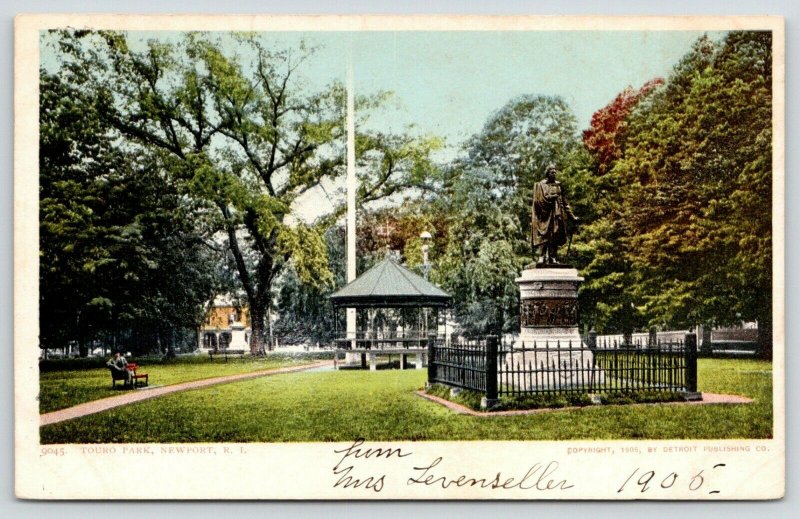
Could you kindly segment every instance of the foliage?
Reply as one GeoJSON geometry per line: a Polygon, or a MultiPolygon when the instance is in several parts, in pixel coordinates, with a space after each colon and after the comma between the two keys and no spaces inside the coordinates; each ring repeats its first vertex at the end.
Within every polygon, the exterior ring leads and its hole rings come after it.
{"type": "Polygon", "coordinates": [[[334,274],[334,282],[332,287],[319,288],[303,283],[293,268],[286,269],[276,283],[277,288],[276,307],[278,318],[274,325],[273,333],[282,344],[296,344],[306,342],[328,345],[333,341],[335,331],[334,316],[328,297],[332,292],[345,285],[346,264],[345,259],[345,230],[339,226],[332,226],[325,231],[323,237],[327,252],[328,269],[334,274]]]}
{"type": "MultiPolygon", "coordinates": [[[[513,332],[518,329],[518,291],[514,281],[521,269],[533,259],[530,241],[530,208],[534,183],[539,180],[547,164],[554,161],[561,169],[563,183],[568,194],[572,192],[573,180],[585,175],[586,158],[579,145],[575,118],[562,98],[527,95],[512,100],[489,119],[481,132],[469,140],[463,157],[455,161],[446,175],[446,192],[440,203],[448,224],[446,249],[442,257],[439,278],[444,288],[454,296],[456,317],[466,333],[479,334],[513,332]]],[[[575,212],[580,216],[587,205],[579,194],[575,212]]]]}
{"type": "Polygon", "coordinates": [[[446,215],[441,212],[441,206],[424,199],[420,199],[406,202],[395,207],[379,208],[362,214],[357,227],[357,251],[360,262],[359,271],[363,271],[384,258],[389,251],[399,252],[406,266],[422,275],[423,271],[423,239],[419,236],[424,232],[428,232],[432,235],[429,245],[429,262],[431,266],[431,279],[438,279],[438,261],[447,242],[447,224],[446,215]]]}
{"type": "Polygon", "coordinates": [[[567,407],[583,407],[593,404],[591,397],[586,394],[552,394],[509,396],[502,396],[497,406],[493,407],[490,411],[518,410],[535,409],[555,409],[567,407]]]}
{"type": "Polygon", "coordinates": [[[426,388],[426,393],[464,406],[474,410],[480,410],[480,406],[483,394],[477,391],[464,389],[458,390],[455,395],[451,392],[451,387],[441,384],[434,384],[426,388]]]}
{"type": "MultiPolygon", "coordinates": [[[[609,172],[593,181],[601,216],[581,234],[589,261],[583,272],[588,281],[582,295],[596,302],[597,329],[629,329],[643,325],[679,327],[698,324],[721,325],[756,319],[764,339],[771,337],[771,287],[772,283],[771,212],[771,40],[769,32],[730,32],[720,43],[702,37],[677,66],[665,83],[640,100],[625,121],[616,161],[604,166],[609,172]]],[[[768,355],[770,340],[761,341],[768,355]]]]}
{"type": "Polygon", "coordinates": [[[635,106],[656,87],[664,83],[663,78],[656,78],[647,82],[637,90],[629,87],[615,97],[613,101],[593,114],[589,129],[583,131],[583,143],[595,160],[597,175],[605,175],[617,160],[623,156],[628,115],[635,106]]]}
{"type": "Polygon", "coordinates": [[[644,392],[633,392],[611,393],[601,395],[601,403],[605,405],[621,405],[639,403],[659,403],[679,401],[683,401],[684,397],[679,392],[659,391],[648,391],[644,392]]]}
{"type": "Polygon", "coordinates": [[[629,86],[610,103],[593,114],[590,128],[583,132],[583,143],[591,158],[590,174],[582,179],[584,188],[593,203],[586,213],[586,222],[580,229],[575,241],[576,256],[585,280],[580,292],[581,318],[582,324],[588,328],[593,327],[601,332],[615,330],[626,334],[646,325],[646,319],[635,306],[629,288],[636,282],[630,263],[622,252],[622,241],[626,228],[618,222],[623,216],[618,195],[624,184],[620,176],[607,174],[624,152],[630,112],[658,86],[664,82],[658,78],[648,82],[636,91],[629,86]]]}
{"type": "Polygon", "coordinates": [[[373,441],[554,440],[607,439],[731,439],[772,437],[772,365],[766,361],[699,359],[699,389],[704,392],[745,395],[755,400],[752,404],[726,405],[596,406],[527,415],[487,417],[460,415],[417,396],[414,392],[424,384],[425,373],[416,370],[367,372],[351,371],[285,374],[179,393],[41,428],[41,443],[112,443],[350,441],[357,438],[373,441]]]}
{"type": "MultiPolygon", "coordinates": [[[[582,407],[595,405],[591,395],[583,393],[543,393],[527,395],[503,395],[495,406],[487,411],[492,412],[515,410],[546,409],[558,409],[568,407],[582,407]]],[[[604,393],[599,395],[599,403],[603,405],[612,405],[673,402],[685,400],[679,392],[665,391],[643,391],[641,392],[626,392],[604,393]]],[[[482,393],[466,390],[458,392],[456,396],[451,396],[450,387],[440,384],[434,384],[426,389],[426,393],[463,405],[475,411],[483,411],[480,406],[482,393]]]]}
{"type": "Polygon", "coordinates": [[[219,257],[205,245],[202,234],[187,219],[196,207],[183,197],[149,156],[119,147],[109,127],[98,115],[96,102],[91,93],[79,89],[44,71],[40,74],[40,313],[41,345],[48,348],[61,347],[78,340],[83,356],[93,341],[110,335],[112,344],[120,346],[122,337],[134,335],[141,341],[134,349],[138,351],[175,347],[177,337],[186,329],[195,330],[203,318],[202,302],[210,297],[217,285],[216,267],[219,257]]]}
{"type": "MultiPolygon", "coordinates": [[[[113,32],[63,31],[57,34],[61,53],[58,73],[64,80],[99,97],[95,107],[102,121],[114,127],[127,147],[149,151],[185,195],[199,205],[195,214],[207,219],[210,231],[218,233],[234,265],[252,318],[251,351],[264,350],[266,314],[272,300],[273,282],[289,263],[302,283],[319,291],[333,284],[321,227],[296,224],[292,214],[293,203],[324,180],[339,177],[343,172],[344,90],[341,84],[332,84],[316,92],[308,92],[296,78],[296,71],[314,50],[303,45],[293,50],[275,50],[254,34],[233,34],[224,46],[218,38],[204,33],[187,33],[176,43],[152,40],[142,49],[124,33],[113,32]]],[[[403,136],[362,134],[359,139],[361,160],[374,161],[364,171],[362,200],[375,200],[422,181],[430,171],[426,156],[436,145],[435,139],[414,139],[403,136]]],[[[370,107],[381,100],[373,98],[359,98],[359,107],[370,107]]]]}

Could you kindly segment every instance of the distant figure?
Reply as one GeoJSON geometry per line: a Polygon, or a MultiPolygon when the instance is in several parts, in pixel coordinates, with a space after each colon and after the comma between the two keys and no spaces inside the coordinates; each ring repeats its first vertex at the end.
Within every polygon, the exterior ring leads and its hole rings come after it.
{"type": "MultiPolygon", "coordinates": [[[[115,352],[114,356],[106,363],[107,367],[118,374],[124,376],[126,384],[130,385],[132,382],[132,373],[128,369],[128,363],[124,356],[121,355],[120,352],[115,352]]],[[[122,378],[121,376],[118,378],[122,378]]]]}
{"type": "Polygon", "coordinates": [[[567,232],[565,220],[565,215],[575,223],[579,219],[574,215],[564,196],[561,185],[556,179],[556,166],[551,162],[546,169],[546,177],[534,185],[532,217],[532,244],[534,255],[539,254],[537,265],[558,264],[557,249],[567,242],[567,232]]]}

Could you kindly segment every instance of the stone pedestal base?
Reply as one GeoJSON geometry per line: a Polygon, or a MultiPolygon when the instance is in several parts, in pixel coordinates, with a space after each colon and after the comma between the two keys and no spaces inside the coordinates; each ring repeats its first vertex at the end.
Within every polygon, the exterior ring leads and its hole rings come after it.
{"type": "Polygon", "coordinates": [[[521,276],[515,280],[520,290],[520,335],[513,345],[514,351],[506,356],[502,363],[500,383],[527,390],[536,388],[547,389],[567,389],[585,386],[589,387],[602,382],[603,372],[594,366],[593,354],[581,340],[578,327],[578,306],[577,299],[578,287],[583,280],[575,268],[530,268],[523,271],[521,276]]]}

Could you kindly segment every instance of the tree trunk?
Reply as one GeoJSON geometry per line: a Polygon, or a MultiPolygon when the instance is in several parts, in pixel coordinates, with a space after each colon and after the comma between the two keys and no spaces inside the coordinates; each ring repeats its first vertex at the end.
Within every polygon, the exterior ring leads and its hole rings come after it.
{"type": "Polygon", "coordinates": [[[88,356],[88,348],[85,341],[83,339],[79,340],[79,355],[82,359],[88,356]]]}
{"type": "Polygon", "coordinates": [[[773,342],[772,311],[772,305],[768,303],[767,307],[758,320],[758,353],[760,357],[765,360],[772,360],[773,356],[773,342]]]}
{"type": "Polygon", "coordinates": [[[254,300],[250,309],[251,327],[250,346],[251,354],[261,354],[268,348],[265,348],[265,308],[257,308],[262,305],[257,304],[254,300]]]}
{"type": "Polygon", "coordinates": [[[272,315],[271,308],[271,304],[267,304],[267,315],[268,337],[269,341],[267,349],[271,351],[273,349],[274,341],[273,336],[272,315]]]}
{"type": "Polygon", "coordinates": [[[167,358],[176,358],[175,343],[175,332],[174,328],[170,328],[170,339],[168,343],[167,350],[167,355],[166,353],[167,358]]]}

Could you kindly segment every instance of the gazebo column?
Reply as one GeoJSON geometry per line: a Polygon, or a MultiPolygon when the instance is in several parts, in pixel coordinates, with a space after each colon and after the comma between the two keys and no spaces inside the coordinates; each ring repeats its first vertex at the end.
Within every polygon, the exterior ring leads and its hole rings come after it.
{"type": "Polygon", "coordinates": [[[421,352],[416,354],[415,363],[415,369],[419,370],[423,369],[423,364],[424,366],[426,354],[421,352]]]}
{"type": "MultiPolygon", "coordinates": [[[[346,328],[345,338],[350,339],[347,343],[348,347],[345,351],[344,356],[344,363],[348,366],[355,366],[360,364],[362,368],[366,368],[366,359],[364,355],[351,350],[356,349],[356,329],[354,325],[353,329],[346,328]]],[[[351,309],[345,309],[346,316],[348,316],[351,309]]],[[[356,309],[352,309],[355,316],[356,309]]]]}
{"type": "Polygon", "coordinates": [[[377,369],[377,354],[373,352],[368,353],[369,361],[369,367],[370,371],[376,371],[377,369]]]}

